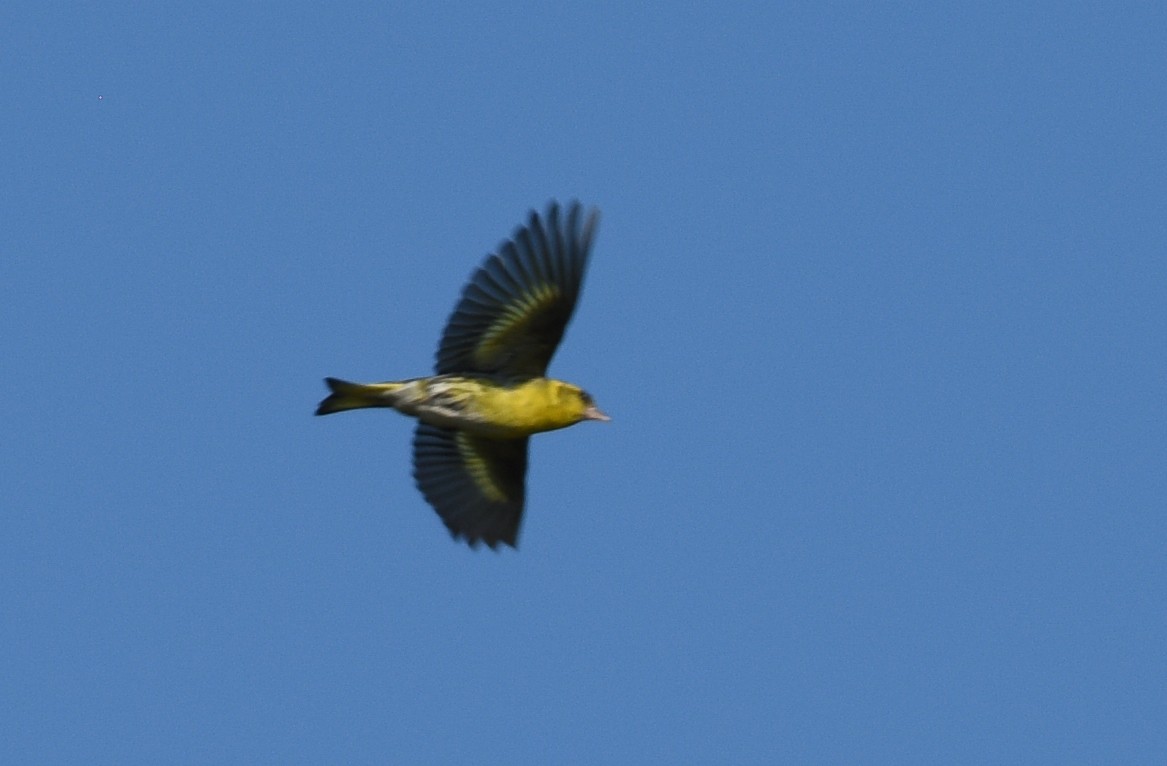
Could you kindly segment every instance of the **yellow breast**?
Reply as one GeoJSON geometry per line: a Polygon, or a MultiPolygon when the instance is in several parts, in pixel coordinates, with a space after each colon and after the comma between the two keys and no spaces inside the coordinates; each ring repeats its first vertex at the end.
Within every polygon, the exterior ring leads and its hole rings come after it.
{"type": "Polygon", "coordinates": [[[573,396],[574,387],[560,381],[543,378],[535,378],[514,386],[500,386],[493,389],[483,402],[483,413],[493,426],[516,437],[563,428],[579,422],[582,417],[582,409],[577,396],[573,396]]]}

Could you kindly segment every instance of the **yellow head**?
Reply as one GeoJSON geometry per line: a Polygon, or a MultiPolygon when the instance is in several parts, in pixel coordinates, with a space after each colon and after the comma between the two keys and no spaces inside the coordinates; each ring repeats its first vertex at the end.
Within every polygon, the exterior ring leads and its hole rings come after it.
{"type": "Polygon", "coordinates": [[[557,406],[563,413],[572,415],[572,422],[579,422],[585,420],[610,421],[609,417],[599,410],[590,394],[576,386],[560,381],[550,380],[557,406]]]}
{"type": "Polygon", "coordinates": [[[564,428],[586,420],[608,421],[608,417],[597,408],[591,396],[576,386],[562,381],[544,378],[537,378],[527,381],[515,388],[503,389],[500,404],[497,408],[500,418],[509,421],[508,426],[517,432],[534,433],[564,428]]]}

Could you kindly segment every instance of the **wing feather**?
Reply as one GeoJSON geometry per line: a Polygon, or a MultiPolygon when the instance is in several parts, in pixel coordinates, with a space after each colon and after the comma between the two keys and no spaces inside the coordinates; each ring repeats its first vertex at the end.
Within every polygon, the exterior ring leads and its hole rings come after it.
{"type": "Polygon", "coordinates": [[[502,542],[515,548],[525,500],[525,476],[527,464],[527,439],[499,440],[477,437],[464,432],[440,428],[419,422],[414,436],[414,476],[419,489],[455,538],[463,538],[473,547],[483,541],[492,549],[502,542]]]}
{"type": "Polygon", "coordinates": [[[526,226],[517,229],[511,240],[503,243],[496,254],[489,256],[470,279],[443,332],[435,364],[437,374],[462,373],[492,374],[515,378],[544,376],[577,303],[598,221],[598,211],[591,209],[586,216],[579,202],[570,203],[565,221],[561,222],[559,205],[552,203],[543,217],[532,211],[526,226]]]}

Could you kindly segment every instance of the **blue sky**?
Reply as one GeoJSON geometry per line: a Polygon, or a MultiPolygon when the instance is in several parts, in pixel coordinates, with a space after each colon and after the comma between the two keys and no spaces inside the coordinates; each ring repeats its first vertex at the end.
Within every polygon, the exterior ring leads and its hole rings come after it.
{"type": "Polygon", "coordinates": [[[0,441],[0,679],[0,759],[7,763],[1162,763],[1167,757],[1167,432],[1166,403],[1167,13],[1150,4],[639,4],[259,4],[16,4],[0,10],[0,176],[0,346],[6,438],[0,441]],[[372,381],[427,374],[443,323],[470,271],[534,208],[573,196],[603,209],[603,219],[582,301],[551,372],[588,388],[613,419],[535,438],[519,551],[473,551],[452,542],[410,480],[410,422],[385,411],[312,418],[325,374],[372,381]]]}

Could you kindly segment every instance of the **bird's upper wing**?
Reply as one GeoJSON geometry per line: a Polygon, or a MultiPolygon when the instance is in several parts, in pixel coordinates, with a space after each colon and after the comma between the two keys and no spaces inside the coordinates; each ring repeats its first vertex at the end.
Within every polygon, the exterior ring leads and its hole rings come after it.
{"type": "Polygon", "coordinates": [[[598,212],[594,209],[586,213],[577,201],[567,207],[566,219],[561,221],[559,205],[552,203],[543,218],[533,211],[526,226],[517,229],[512,239],[502,244],[497,254],[490,255],[469,281],[445,328],[436,357],[436,373],[485,373],[517,378],[544,376],[576,305],[598,220],[598,212]]]}
{"type": "Polygon", "coordinates": [[[498,440],[475,436],[465,432],[440,428],[419,422],[414,439],[414,476],[418,487],[428,502],[432,505],[455,538],[463,537],[473,547],[481,541],[493,548],[500,542],[515,547],[524,505],[528,439],[498,440]]]}

